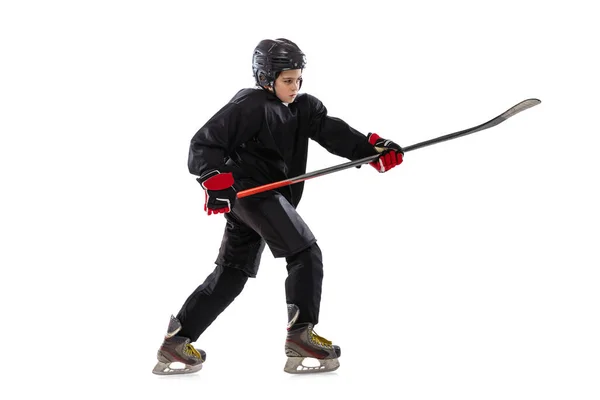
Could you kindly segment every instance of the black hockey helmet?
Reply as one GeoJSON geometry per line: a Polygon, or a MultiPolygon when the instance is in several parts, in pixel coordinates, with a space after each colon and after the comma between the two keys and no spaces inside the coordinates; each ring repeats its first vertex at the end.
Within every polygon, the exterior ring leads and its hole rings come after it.
{"type": "Polygon", "coordinates": [[[297,45],[288,39],[279,38],[274,40],[269,39],[263,40],[256,46],[253,55],[253,73],[257,85],[262,86],[272,86],[279,72],[286,70],[303,69],[306,64],[306,59],[305,54],[301,51],[297,45]]]}

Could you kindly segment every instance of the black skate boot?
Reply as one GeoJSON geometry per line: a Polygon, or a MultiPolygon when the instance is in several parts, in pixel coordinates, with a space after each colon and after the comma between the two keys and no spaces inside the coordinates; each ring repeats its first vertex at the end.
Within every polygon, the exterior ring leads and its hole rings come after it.
{"type": "Polygon", "coordinates": [[[338,359],[341,355],[341,351],[340,347],[332,344],[332,342],[316,334],[312,323],[308,323],[294,324],[299,315],[299,310],[297,306],[292,304],[288,304],[288,331],[285,346],[285,351],[288,358],[284,368],[285,372],[294,374],[324,372],[334,371],[339,368],[339,363],[338,359]],[[307,366],[302,363],[308,358],[315,359],[319,364],[319,366],[307,366]]]}
{"type": "Polygon", "coordinates": [[[206,359],[206,352],[195,348],[190,343],[190,339],[185,337],[175,336],[181,329],[181,324],[177,318],[171,316],[167,333],[163,342],[157,353],[157,357],[158,361],[152,372],[159,375],[185,374],[197,372],[202,368],[202,364],[206,359]],[[171,364],[176,362],[185,365],[181,368],[173,368],[171,364]]]}

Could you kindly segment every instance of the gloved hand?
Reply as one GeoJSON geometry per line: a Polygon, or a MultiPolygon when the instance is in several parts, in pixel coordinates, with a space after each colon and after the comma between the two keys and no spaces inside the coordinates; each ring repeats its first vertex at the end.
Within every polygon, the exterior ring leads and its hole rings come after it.
{"type": "Polygon", "coordinates": [[[374,146],[377,151],[381,153],[381,156],[375,161],[368,163],[381,173],[385,172],[396,166],[401,164],[403,161],[403,149],[397,144],[390,140],[383,139],[378,135],[374,133],[369,133],[367,138],[370,144],[374,146]]]}
{"type": "Polygon", "coordinates": [[[209,215],[213,214],[226,213],[230,212],[234,205],[237,196],[234,187],[233,189],[234,179],[232,173],[218,173],[220,172],[215,170],[207,173],[197,179],[197,180],[205,191],[205,202],[204,209],[209,215]]]}

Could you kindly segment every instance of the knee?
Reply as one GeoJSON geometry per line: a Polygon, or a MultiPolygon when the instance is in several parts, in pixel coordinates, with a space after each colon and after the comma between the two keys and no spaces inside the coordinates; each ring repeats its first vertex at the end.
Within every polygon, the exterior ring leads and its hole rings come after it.
{"type": "Polygon", "coordinates": [[[213,272],[208,276],[206,280],[200,288],[201,291],[208,294],[212,293],[216,291],[220,293],[224,290],[236,296],[242,291],[248,279],[248,275],[243,271],[239,269],[217,265],[213,272]]]}
{"type": "Polygon", "coordinates": [[[320,247],[315,243],[307,248],[289,257],[285,257],[288,264],[288,271],[295,266],[309,267],[315,269],[322,270],[323,266],[322,259],[322,253],[320,247]]]}
{"type": "Polygon", "coordinates": [[[216,266],[217,268],[222,270],[220,280],[227,284],[229,286],[233,288],[237,289],[238,294],[241,292],[249,278],[246,272],[240,269],[229,267],[216,266]]]}

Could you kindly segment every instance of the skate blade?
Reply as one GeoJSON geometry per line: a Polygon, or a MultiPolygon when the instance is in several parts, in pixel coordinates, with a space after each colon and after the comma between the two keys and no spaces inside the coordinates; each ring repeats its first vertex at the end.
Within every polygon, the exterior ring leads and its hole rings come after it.
{"type": "Polygon", "coordinates": [[[319,365],[317,366],[307,366],[302,363],[309,357],[288,357],[287,361],[284,367],[284,371],[291,374],[307,374],[325,372],[329,372],[337,370],[340,366],[338,358],[328,359],[315,359],[309,358],[312,360],[316,360],[319,365]]]}
{"type": "Polygon", "coordinates": [[[189,374],[197,372],[202,369],[202,362],[194,366],[183,364],[185,366],[181,368],[172,368],[172,363],[167,363],[158,361],[152,372],[157,375],[172,375],[185,374],[189,374]]]}

